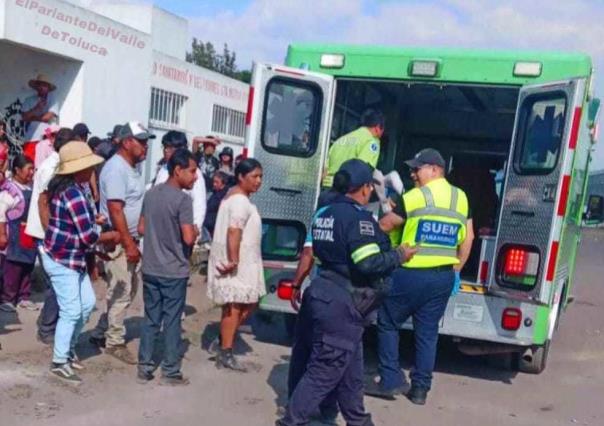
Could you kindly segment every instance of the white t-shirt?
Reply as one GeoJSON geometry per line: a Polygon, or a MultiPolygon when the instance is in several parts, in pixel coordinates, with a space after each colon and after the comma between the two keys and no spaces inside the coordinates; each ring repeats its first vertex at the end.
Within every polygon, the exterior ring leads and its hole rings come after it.
{"type": "MultiPolygon", "coordinates": [[[[193,208],[194,224],[201,232],[206,213],[207,201],[205,183],[201,170],[198,167],[197,172],[197,179],[192,189],[190,190],[182,190],[192,197],[193,203],[193,208]]],[[[154,181],[154,185],[158,185],[167,181],[169,177],[169,173],[166,165],[164,165],[158,169],[156,177],[154,181]]]]}
{"type": "MultiPolygon", "coordinates": [[[[45,129],[52,123],[58,123],[60,105],[53,94],[49,93],[47,96],[46,106],[44,113],[51,112],[57,117],[48,123],[36,121],[29,122],[24,137],[26,141],[38,141],[43,138],[45,129]]],[[[22,106],[22,111],[25,112],[30,111],[39,101],[40,97],[36,94],[25,99],[22,106]]]]}
{"type": "Polygon", "coordinates": [[[46,191],[51,180],[55,175],[59,162],[59,154],[53,151],[41,164],[34,175],[31,201],[27,219],[27,222],[25,232],[32,237],[39,239],[44,239],[45,232],[42,226],[38,206],[38,202],[40,194],[46,191]]]}

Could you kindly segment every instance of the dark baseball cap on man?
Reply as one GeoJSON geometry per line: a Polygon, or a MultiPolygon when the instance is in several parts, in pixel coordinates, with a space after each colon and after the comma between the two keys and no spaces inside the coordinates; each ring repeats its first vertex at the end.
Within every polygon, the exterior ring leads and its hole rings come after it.
{"type": "Polygon", "coordinates": [[[107,133],[107,136],[113,139],[114,138],[118,138],[122,127],[122,125],[118,124],[116,125],[115,125],[112,132],[107,133]]]}
{"type": "Polygon", "coordinates": [[[350,176],[350,188],[358,188],[365,184],[380,183],[373,178],[373,168],[367,163],[361,160],[357,159],[348,160],[341,165],[338,171],[343,171],[347,172],[350,176]]]}
{"type": "Polygon", "coordinates": [[[84,137],[85,138],[91,133],[89,129],[85,123],[77,123],[73,128],[72,133],[76,136],[84,137]]]}
{"type": "Polygon", "coordinates": [[[134,121],[130,121],[121,127],[118,137],[121,139],[132,137],[138,140],[142,140],[155,139],[156,136],[153,134],[139,122],[134,121]]]}
{"type": "Polygon", "coordinates": [[[426,165],[435,165],[444,168],[446,165],[445,161],[441,154],[436,150],[431,148],[427,148],[418,152],[413,158],[404,162],[412,169],[419,168],[426,165]]]}

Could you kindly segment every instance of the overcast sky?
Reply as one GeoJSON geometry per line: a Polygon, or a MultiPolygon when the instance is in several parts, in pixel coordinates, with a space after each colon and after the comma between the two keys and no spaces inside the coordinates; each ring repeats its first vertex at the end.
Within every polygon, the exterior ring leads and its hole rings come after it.
{"type": "MultiPolygon", "coordinates": [[[[154,4],[188,19],[191,35],[205,41],[210,41],[219,48],[226,42],[237,54],[237,63],[240,69],[249,68],[253,60],[283,63],[288,43],[297,42],[339,42],[343,43],[438,47],[466,47],[516,49],[542,49],[586,52],[592,56],[596,70],[604,69],[604,0],[566,0],[558,2],[550,0],[323,0],[224,0],[220,1],[178,0],[156,0],[154,4]]],[[[601,143],[597,153],[597,168],[604,168],[604,150],[601,143]]],[[[604,74],[597,84],[597,92],[604,98],[604,74]]]]}

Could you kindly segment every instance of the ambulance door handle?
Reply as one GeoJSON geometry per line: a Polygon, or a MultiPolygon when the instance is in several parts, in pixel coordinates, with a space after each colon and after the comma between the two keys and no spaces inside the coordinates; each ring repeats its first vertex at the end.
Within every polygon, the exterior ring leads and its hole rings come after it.
{"type": "Polygon", "coordinates": [[[536,212],[532,211],[513,210],[512,209],[511,214],[514,215],[526,217],[534,217],[536,212]]]}
{"type": "Polygon", "coordinates": [[[270,190],[276,192],[276,193],[291,196],[293,196],[302,194],[302,191],[288,188],[272,187],[270,187],[270,190]]]}

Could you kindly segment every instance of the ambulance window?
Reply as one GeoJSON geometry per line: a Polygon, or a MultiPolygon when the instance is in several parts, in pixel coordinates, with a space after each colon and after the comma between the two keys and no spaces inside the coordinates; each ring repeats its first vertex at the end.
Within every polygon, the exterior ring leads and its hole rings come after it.
{"type": "Polygon", "coordinates": [[[301,222],[269,219],[264,219],[262,225],[262,231],[261,248],[263,260],[298,260],[305,238],[305,227],[301,222]]]}
{"type": "Polygon", "coordinates": [[[519,147],[516,164],[517,171],[521,174],[548,174],[555,169],[559,159],[566,115],[566,107],[567,101],[564,93],[559,92],[553,94],[529,96],[524,102],[520,112],[517,146],[519,147]]]}
{"type": "Polygon", "coordinates": [[[278,154],[305,157],[311,157],[316,150],[321,117],[322,93],[319,87],[313,83],[304,82],[277,77],[271,80],[267,85],[262,127],[262,145],[268,151],[278,154]]]}

